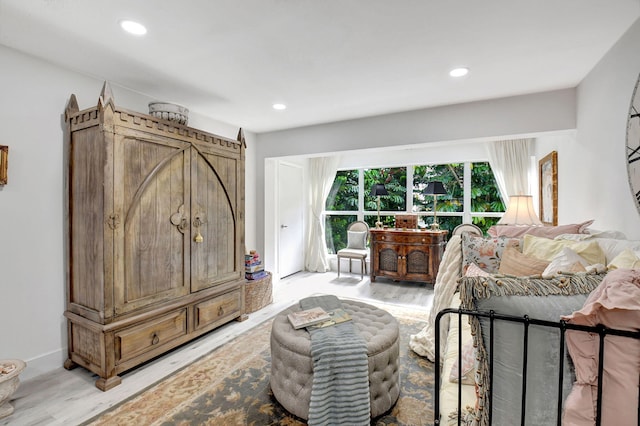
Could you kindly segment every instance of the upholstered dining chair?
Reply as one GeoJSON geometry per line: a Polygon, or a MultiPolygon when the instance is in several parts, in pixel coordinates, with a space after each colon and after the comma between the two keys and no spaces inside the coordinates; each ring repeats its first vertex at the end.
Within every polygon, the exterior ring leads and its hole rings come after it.
{"type": "Polygon", "coordinates": [[[369,251],[367,244],[369,231],[369,227],[367,223],[363,221],[351,222],[347,229],[347,247],[338,251],[337,254],[337,264],[338,278],[340,275],[341,263],[341,259],[345,258],[349,259],[349,272],[352,273],[352,259],[360,260],[361,264],[361,280],[367,272],[366,262],[369,251]]]}

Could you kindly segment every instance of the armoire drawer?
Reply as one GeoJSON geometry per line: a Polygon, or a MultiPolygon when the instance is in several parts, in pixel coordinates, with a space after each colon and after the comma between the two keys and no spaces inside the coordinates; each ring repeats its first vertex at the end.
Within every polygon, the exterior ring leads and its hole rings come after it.
{"type": "Polygon", "coordinates": [[[119,331],[115,333],[116,356],[116,364],[126,361],[146,352],[152,348],[159,347],[171,341],[187,334],[187,309],[182,309],[154,319],[131,328],[119,331]]]}
{"type": "Polygon", "coordinates": [[[194,306],[195,328],[197,330],[204,328],[233,316],[238,316],[242,309],[242,293],[239,289],[215,297],[197,304],[194,306]]]}

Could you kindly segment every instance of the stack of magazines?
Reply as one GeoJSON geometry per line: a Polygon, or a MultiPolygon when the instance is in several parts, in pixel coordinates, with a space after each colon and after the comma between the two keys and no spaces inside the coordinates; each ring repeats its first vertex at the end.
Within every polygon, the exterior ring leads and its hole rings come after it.
{"type": "Polygon", "coordinates": [[[265,270],[259,255],[255,250],[251,250],[249,254],[245,254],[245,278],[248,280],[255,280],[263,278],[267,276],[267,272],[265,270]]]}
{"type": "Polygon", "coordinates": [[[289,320],[294,329],[299,329],[304,327],[313,328],[321,328],[330,326],[351,320],[351,316],[347,312],[340,308],[334,309],[327,312],[323,308],[315,307],[310,309],[293,312],[287,315],[289,320]]]}

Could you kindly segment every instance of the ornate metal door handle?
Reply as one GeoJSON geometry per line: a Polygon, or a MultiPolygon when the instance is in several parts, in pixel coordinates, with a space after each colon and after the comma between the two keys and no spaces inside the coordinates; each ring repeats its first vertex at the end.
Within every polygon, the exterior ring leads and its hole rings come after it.
{"type": "Polygon", "coordinates": [[[188,226],[188,220],[184,213],[184,205],[181,205],[176,213],[173,214],[170,218],[171,223],[176,226],[179,231],[184,234],[188,226]]]}
{"type": "Polygon", "coordinates": [[[194,242],[198,243],[202,243],[204,240],[199,228],[204,224],[204,222],[201,217],[201,213],[196,213],[194,216],[193,222],[192,224],[195,231],[194,242]]]}

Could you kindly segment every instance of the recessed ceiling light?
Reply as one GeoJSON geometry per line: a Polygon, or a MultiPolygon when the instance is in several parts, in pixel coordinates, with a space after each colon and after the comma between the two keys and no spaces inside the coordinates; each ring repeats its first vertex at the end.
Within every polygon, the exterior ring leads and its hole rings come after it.
{"type": "Polygon", "coordinates": [[[452,69],[449,73],[449,75],[453,77],[460,77],[464,76],[468,74],[469,70],[468,68],[460,67],[462,68],[458,68],[452,69]]]}
{"type": "Polygon", "coordinates": [[[147,33],[147,30],[145,26],[137,22],[129,20],[121,20],[120,23],[121,28],[127,32],[134,35],[143,35],[147,33]]]}
{"type": "Polygon", "coordinates": [[[287,108],[285,104],[277,103],[276,103],[272,105],[273,109],[278,110],[285,110],[287,108]]]}

